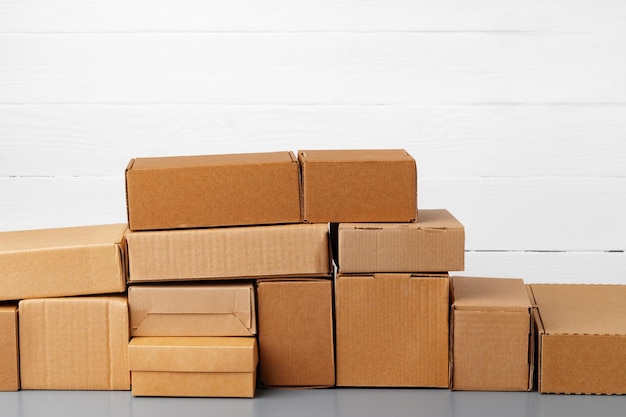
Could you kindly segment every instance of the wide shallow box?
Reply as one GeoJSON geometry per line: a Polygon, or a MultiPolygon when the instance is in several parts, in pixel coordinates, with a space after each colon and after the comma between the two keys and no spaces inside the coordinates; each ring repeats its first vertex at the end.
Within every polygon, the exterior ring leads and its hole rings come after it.
{"type": "Polygon", "coordinates": [[[335,281],[336,329],[336,369],[338,386],[419,387],[438,387],[447,388],[449,383],[448,353],[449,339],[448,327],[449,309],[449,278],[445,275],[430,276],[405,274],[346,275],[338,274],[335,281]]]}
{"type": "Polygon", "coordinates": [[[258,355],[256,339],[252,337],[134,337],[128,345],[129,361],[132,378],[132,395],[137,396],[194,397],[254,397],[256,382],[256,370],[258,355]]]}
{"type": "Polygon", "coordinates": [[[0,303],[0,391],[16,391],[20,389],[19,368],[18,331],[18,309],[16,303],[0,303]]]}
{"type": "Polygon", "coordinates": [[[293,224],[285,225],[255,226],[178,230],[131,232],[127,233],[129,260],[129,282],[237,278],[290,275],[328,276],[331,271],[331,263],[328,224],[293,224]]]}
{"type": "Polygon", "coordinates": [[[451,317],[451,388],[455,390],[514,391],[528,391],[532,388],[534,347],[531,305],[523,280],[517,279],[465,277],[451,277],[452,300],[451,317]]]}
{"type": "Polygon", "coordinates": [[[125,296],[93,296],[91,297],[78,297],[24,300],[19,303],[19,321],[21,384],[23,389],[72,390],[130,390],[130,378],[128,364],[128,343],[129,337],[128,304],[125,296]]]}
{"type": "Polygon", "coordinates": [[[126,288],[125,267],[125,245],[124,234],[127,228],[125,224],[105,225],[7,232],[0,233],[0,300],[19,300],[31,298],[39,298],[124,292],[126,288]]]}
{"type": "Polygon", "coordinates": [[[538,390],[542,393],[599,394],[626,394],[626,285],[542,284],[531,284],[528,288],[533,301],[538,341],[538,390]]]}
{"type": "Polygon", "coordinates": [[[128,292],[131,337],[136,336],[250,336],[256,334],[256,310],[254,286],[250,283],[177,285],[163,284],[145,284],[129,286],[128,292]]]}
{"type": "Polygon", "coordinates": [[[303,204],[303,220],[310,223],[323,222],[337,223],[344,222],[409,222],[415,220],[417,212],[417,172],[415,160],[404,150],[310,150],[298,152],[302,174],[303,204]]]}
{"type": "Polygon", "coordinates": [[[293,152],[258,153],[145,158],[132,159],[126,170],[126,189],[129,226],[133,230],[148,230],[260,224],[297,223],[301,221],[299,164],[293,152]]]}
{"type": "Polygon", "coordinates": [[[465,234],[463,225],[445,209],[420,209],[415,223],[342,223],[338,225],[338,265],[341,273],[402,272],[435,272],[462,271],[464,267],[465,234]]]}
{"type": "Polygon", "coordinates": [[[329,387],[335,385],[332,284],[332,280],[301,280],[262,280],[257,283],[259,326],[260,369],[260,383],[265,386],[280,387],[329,387]]]}

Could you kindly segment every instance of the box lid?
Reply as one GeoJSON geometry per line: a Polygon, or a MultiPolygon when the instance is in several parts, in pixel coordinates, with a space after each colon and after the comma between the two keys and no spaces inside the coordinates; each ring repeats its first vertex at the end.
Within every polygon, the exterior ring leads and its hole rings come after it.
{"type": "Polygon", "coordinates": [[[299,155],[303,161],[312,162],[325,162],[329,163],[338,162],[365,162],[370,161],[374,162],[383,161],[414,161],[412,156],[402,149],[359,149],[357,150],[300,150],[299,155]]]}
{"type": "Polygon", "coordinates": [[[249,153],[233,154],[205,155],[182,156],[150,157],[135,158],[131,163],[129,168],[134,170],[149,169],[168,169],[213,166],[236,165],[294,162],[298,161],[292,152],[288,151],[282,152],[249,153]]]}
{"type": "Polygon", "coordinates": [[[528,312],[531,306],[524,283],[522,279],[506,278],[491,278],[469,277],[455,276],[451,278],[453,294],[453,304],[455,310],[473,310],[488,311],[492,310],[507,311],[523,311],[528,312]]]}

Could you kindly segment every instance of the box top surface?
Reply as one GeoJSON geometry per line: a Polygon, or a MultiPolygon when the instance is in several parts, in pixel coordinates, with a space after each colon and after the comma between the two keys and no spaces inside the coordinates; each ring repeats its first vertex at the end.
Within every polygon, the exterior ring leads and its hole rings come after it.
{"type": "Polygon", "coordinates": [[[409,161],[414,162],[414,158],[403,149],[363,149],[361,150],[303,150],[299,151],[299,156],[302,161],[311,162],[370,162],[409,161]]]}
{"type": "Polygon", "coordinates": [[[339,223],[339,231],[360,230],[415,230],[464,230],[463,224],[456,219],[447,209],[419,209],[416,221],[411,223],[339,223]]]}
{"type": "Polygon", "coordinates": [[[455,276],[451,278],[453,293],[455,310],[469,310],[490,311],[494,310],[503,311],[529,311],[531,304],[524,284],[523,279],[505,278],[459,277],[455,276]]]}
{"type": "Polygon", "coordinates": [[[86,226],[65,228],[30,230],[6,232],[0,232],[0,252],[9,252],[48,249],[81,246],[107,245],[118,243],[122,241],[127,228],[127,224],[111,224],[109,225],[86,226]]]}
{"type": "Polygon", "coordinates": [[[10,313],[14,314],[17,310],[17,304],[15,303],[0,303],[0,313],[10,313]]]}
{"type": "Polygon", "coordinates": [[[288,150],[283,152],[248,153],[234,154],[202,155],[184,156],[150,157],[136,158],[132,163],[131,170],[151,169],[159,169],[188,168],[210,166],[241,165],[275,163],[290,163],[296,160],[294,154],[288,150]]]}
{"type": "Polygon", "coordinates": [[[83,305],[88,308],[93,305],[94,307],[96,303],[118,303],[127,304],[127,297],[121,294],[119,295],[113,295],[79,296],[68,297],[27,299],[19,301],[19,307],[21,310],[25,306],[41,304],[71,305],[83,305]]]}
{"type": "Polygon", "coordinates": [[[575,335],[626,335],[626,285],[556,284],[531,284],[530,289],[539,313],[545,334],[552,335],[560,334],[575,335]]]}

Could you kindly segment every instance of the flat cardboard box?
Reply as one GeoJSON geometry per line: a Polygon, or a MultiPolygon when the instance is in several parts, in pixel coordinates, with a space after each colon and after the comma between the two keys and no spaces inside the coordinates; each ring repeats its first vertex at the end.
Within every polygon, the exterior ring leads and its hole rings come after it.
{"type": "Polygon", "coordinates": [[[133,230],[148,230],[209,227],[218,226],[296,223],[301,221],[299,164],[293,152],[269,152],[261,153],[143,158],[131,159],[126,170],[126,189],[129,226],[133,230]]]}
{"type": "Polygon", "coordinates": [[[511,391],[528,391],[532,390],[534,346],[531,306],[523,280],[519,279],[464,277],[451,277],[452,302],[450,331],[451,335],[451,389],[456,390],[511,391]]]}
{"type": "Polygon", "coordinates": [[[302,174],[303,204],[303,218],[305,222],[315,223],[320,222],[336,223],[347,222],[410,222],[415,220],[417,213],[417,170],[415,160],[404,150],[315,150],[299,151],[299,158],[302,174]]]}
{"type": "Polygon", "coordinates": [[[252,336],[256,334],[256,307],[254,286],[250,283],[208,284],[184,285],[154,284],[133,285],[128,288],[128,295],[131,329],[131,337],[136,336],[252,336]]]}
{"type": "Polygon", "coordinates": [[[338,265],[341,273],[406,272],[437,272],[462,271],[464,267],[465,234],[463,225],[445,209],[420,209],[415,223],[342,223],[338,225],[338,265]]]}
{"type": "Polygon", "coordinates": [[[449,278],[445,275],[378,274],[370,275],[351,275],[337,274],[335,282],[336,330],[336,369],[338,386],[403,387],[436,387],[447,388],[449,383],[448,353],[449,339],[448,327],[449,311],[449,278]]]}
{"type": "Polygon", "coordinates": [[[258,358],[256,338],[250,337],[135,337],[130,342],[128,347],[130,368],[132,375],[132,392],[133,396],[198,397],[254,397],[256,381],[256,369],[258,358]]]}
{"type": "Polygon", "coordinates": [[[534,310],[538,341],[538,390],[542,393],[599,394],[626,394],[626,285],[541,284],[532,284],[528,288],[534,310]]]}
{"type": "Polygon", "coordinates": [[[0,391],[16,391],[20,389],[19,370],[18,328],[18,309],[16,303],[0,303],[0,391]]]}
{"type": "Polygon", "coordinates": [[[253,226],[220,228],[135,232],[129,231],[127,235],[129,258],[129,282],[241,278],[293,275],[328,276],[331,271],[331,263],[328,224],[294,224],[287,225],[253,226]]]}
{"type": "Polygon", "coordinates": [[[0,295],[0,300],[19,300],[31,298],[42,298],[124,292],[126,288],[125,261],[125,245],[124,234],[127,228],[125,224],[106,225],[7,232],[0,233],[0,295]]]}
{"type": "Polygon", "coordinates": [[[332,280],[303,280],[261,280],[257,282],[259,328],[260,368],[260,382],[263,386],[276,387],[330,387],[335,385],[332,284],[332,280]]]}
{"type": "Polygon", "coordinates": [[[79,297],[23,300],[19,304],[20,369],[22,389],[63,390],[130,390],[130,378],[128,364],[128,345],[129,335],[128,306],[126,296],[105,296],[79,297]]]}

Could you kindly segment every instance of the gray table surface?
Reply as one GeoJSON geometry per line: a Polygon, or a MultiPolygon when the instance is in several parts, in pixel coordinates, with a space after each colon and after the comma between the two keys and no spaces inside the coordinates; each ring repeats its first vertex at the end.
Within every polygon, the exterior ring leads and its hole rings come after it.
{"type": "Polygon", "coordinates": [[[255,399],[189,398],[133,398],[129,392],[39,391],[0,392],[0,416],[13,417],[38,416],[89,417],[112,416],[118,417],[133,416],[157,417],[162,416],[273,416],[353,416],[357,417],[378,416],[398,417],[405,416],[417,417],[460,416],[504,416],[508,417],[531,416],[587,417],[592,416],[626,416],[626,396],[541,395],[537,393],[475,392],[455,392],[433,389],[394,389],[336,388],[313,390],[273,390],[259,389],[255,399]]]}

